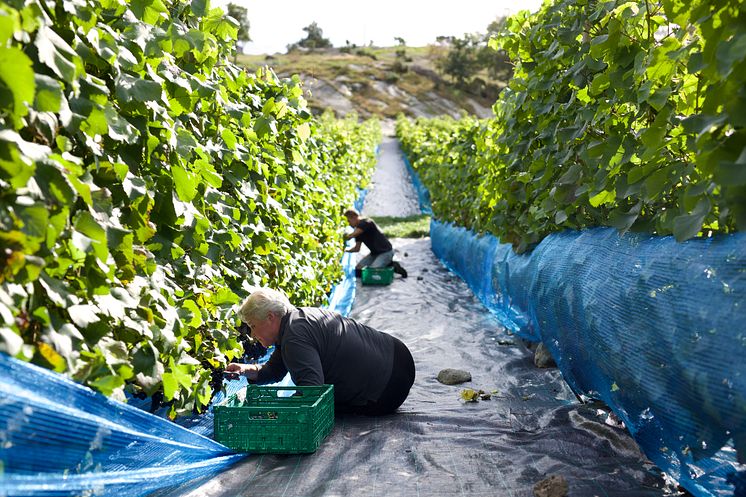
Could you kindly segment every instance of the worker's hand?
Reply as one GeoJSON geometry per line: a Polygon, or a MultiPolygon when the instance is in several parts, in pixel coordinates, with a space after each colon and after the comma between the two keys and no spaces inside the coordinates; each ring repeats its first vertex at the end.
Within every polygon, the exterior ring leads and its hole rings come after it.
{"type": "Polygon", "coordinates": [[[256,364],[251,364],[229,363],[225,369],[225,375],[227,379],[237,379],[239,375],[243,376],[250,380],[256,380],[259,370],[262,367],[256,364]]]}

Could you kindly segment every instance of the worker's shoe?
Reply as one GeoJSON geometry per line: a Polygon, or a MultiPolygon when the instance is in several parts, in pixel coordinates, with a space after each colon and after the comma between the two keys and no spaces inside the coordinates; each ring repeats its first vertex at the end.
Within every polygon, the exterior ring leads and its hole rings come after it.
{"type": "Polygon", "coordinates": [[[395,261],[393,261],[391,265],[392,265],[394,272],[401,275],[404,279],[408,276],[407,271],[401,266],[399,262],[395,261]]]}

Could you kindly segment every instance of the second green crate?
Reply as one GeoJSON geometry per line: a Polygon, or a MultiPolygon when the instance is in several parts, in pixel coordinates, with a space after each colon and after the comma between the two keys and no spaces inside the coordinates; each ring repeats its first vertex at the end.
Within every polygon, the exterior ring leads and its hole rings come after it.
{"type": "Polygon", "coordinates": [[[217,441],[235,450],[259,453],[280,453],[285,454],[314,452],[333,428],[334,420],[334,404],[333,385],[313,386],[296,386],[282,387],[250,385],[245,392],[245,396],[233,395],[224,402],[214,407],[214,436],[217,441]]]}
{"type": "Polygon", "coordinates": [[[362,269],[361,276],[361,281],[363,285],[389,285],[393,280],[394,272],[392,267],[388,267],[376,268],[366,267],[362,269]]]}

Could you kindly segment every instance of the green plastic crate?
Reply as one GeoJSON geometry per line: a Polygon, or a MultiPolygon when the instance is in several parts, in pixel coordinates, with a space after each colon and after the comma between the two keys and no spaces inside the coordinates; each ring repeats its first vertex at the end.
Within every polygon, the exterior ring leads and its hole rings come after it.
{"type": "Polygon", "coordinates": [[[366,267],[362,269],[361,276],[361,281],[363,285],[389,285],[393,280],[394,272],[392,267],[374,268],[366,267]]]}
{"type": "Polygon", "coordinates": [[[286,454],[315,452],[334,426],[334,404],[333,385],[313,386],[294,386],[282,387],[249,385],[246,390],[231,396],[224,402],[214,407],[214,436],[217,441],[234,450],[258,453],[273,453],[286,454]],[[281,392],[285,392],[285,396],[280,396],[281,392]]]}

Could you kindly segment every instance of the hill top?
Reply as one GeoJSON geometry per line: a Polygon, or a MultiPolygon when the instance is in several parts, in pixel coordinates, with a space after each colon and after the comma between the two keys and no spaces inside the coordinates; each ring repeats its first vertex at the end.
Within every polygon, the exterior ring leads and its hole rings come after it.
{"type": "Polygon", "coordinates": [[[362,118],[376,116],[389,120],[400,113],[413,117],[447,115],[458,117],[464,113],[484,117],[492,116],[491,107],[506,82],[491,79],[484,70],[460,85],[438,70],[437,61],[447,53],[449,47],[441,45],[430,45],[425,47],[386,47],[336,48],[304,52],[294,51],[287,54],[263,55],[238,55],[237,62],[251,69],[269,65],[281,78],[298,74],[304,83],[310,107],[316,113],[331,107],[340,116],[356,111],[362,118]]]}

